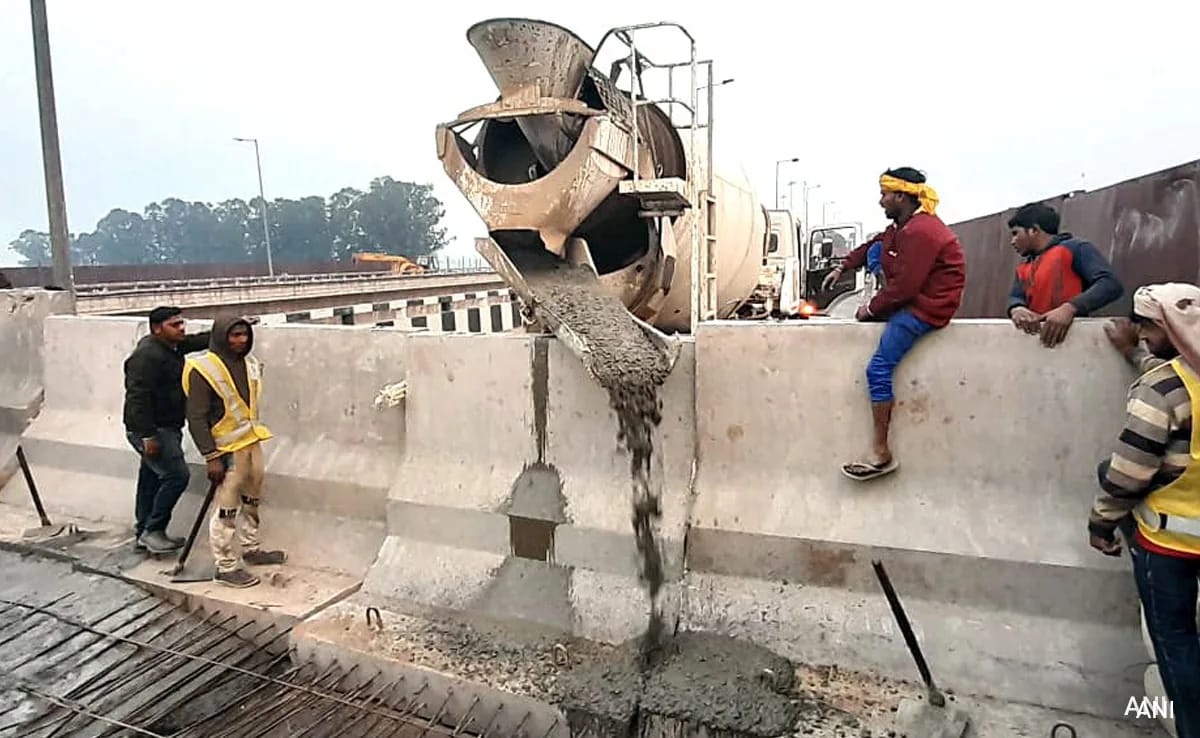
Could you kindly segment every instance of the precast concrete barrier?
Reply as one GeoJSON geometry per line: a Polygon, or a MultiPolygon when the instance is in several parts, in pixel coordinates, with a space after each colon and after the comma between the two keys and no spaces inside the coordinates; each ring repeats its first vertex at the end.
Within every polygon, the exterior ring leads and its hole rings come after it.
{"type": "Polygon", "coordinates": [[[0,487],[17,471],[16,452],[20,435],[41,407],[43,393],[42,385],[43,323],[48,315],[68,312],[69,298],[66,292],[37,289],[0,289],[0,487]]]}
{"type": "Polygon", "coordinates": [[[1086,521],[1097,487],[1096,464],[1109,454],[1122,425],[1125,396],[1135,373],[1108,345],[1100,321],[1077,321],[1064,345],[1049,350],[1003,321],[961,321],[926,339],[905,359],[897,374],[892,438],[900,469],[868,484],[845,479],[839,467],[869,450],[872,424],[863,371],[881,332],[880,325],[845,323],[766,325],[715,323],[702,326],[696,338],[699,472],[688,546],[685,625],[746,636],[793,658],[913,679],[919,678],[870,563],[883,562],[914,624],[935,679],[958,690],[1103,715],[1120,716],[1131,694],[1140,694],[1145,655],[1138,636],[1138,604],[1128,557],[1108,558],[1089,548],[1086,521]]]}
{"type": "MultiPolygon", "coordinates": [[[[417,334],[410,337],[406,456],[388,496],[388,538],[363,584],[365,593],[404,603],[479,613],[495,620],[532,622],[611,643],[639,635],[646,626],[647,600],[638,578],[638,555],[632,534],[630,460],[617,441],[617,421],[604,390],[586,375],[580,361],[555,339],[527,334],[462,336],[417,334]]],[[[676,622],[693,459],[693,358],[690,344],[685,344],[680,360],[662,389],[664,417],[656,433],[652,473],[662,492],[663,517],[661,533],[668,582],[662,594],[667,621],[676,622]]]]}
{"type": "MultiPolygon", "coordinates": [[[[407,335],[400,331],[334,326],[289,325],[256,327],[254,353],[264,364],[263,420],[276,436],[263,446],[267,473],[262,510],[263,546],[285,548],[295,564],[361,577],[378,551],[385,532],[385,504],[388,487],[403,453],[404,407],[374,409],[373,400],[384,385],[405,380],[407,335]]],[[[26,432],[23,442],[48,510],[131,526],[139,459],[125,438],[123,423],[123,362],[148,329],[144,319],[56,316],[46,321],[45,406],[26,432]]],[[[191,484],[172,521],[171,533],[186,536],[207,487],[203,464],[185,428],[185,452],[193,470],[191,484]]],[[[20,502],[12,483],[4,491],[5,501],[20,502]]],[[[206,327],[202,321],[192,321],[189,331],[206,327]]],[[[206,546],[206,525],[196,546],[206,546]]]]}

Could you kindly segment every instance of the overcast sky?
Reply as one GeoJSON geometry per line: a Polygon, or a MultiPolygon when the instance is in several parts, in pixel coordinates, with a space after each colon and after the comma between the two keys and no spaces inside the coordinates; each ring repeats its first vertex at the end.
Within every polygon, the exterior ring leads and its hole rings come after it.
{"type": "MultiPolygon", "coordinates": [[[[1084,186],[1093,188],[1200,157],[1200,77],[1197,73],[1200,2],[1123,3],[1012,0],[1002,3],[856,1],[789,3],[772,12],[766,2],[693,3],[602,2],[431,3],[365,2],[49,0],[50,28],[69,221],[72,232],[87,231],[113,206],[136,211],[167,196],[209,201],[257,195],[252,148],[230,137],[260,137],[267,198],[327,195],[346,185],[365,187],[374,175],[432,183],[447,209],[453,253],[467,253],[483,225],[445,176],[435,155],[434,125],[495,97],[495,89],[464,34],[472,22],[500,15],[540,18],[567,26],[594,45],[608,27],[664,19],[682,22],[697,37],[701,55],[716,58],[716,77],[736,80],[717,91],[717,138],[725,157],[747,168],[764,204],[772,204],[775,160],[799,157],[780,179],[822,185],[809,196],[814,222],[827,200],[830,215],[878,227],[877,176],[887,166],[911,165],[925,170],[942,199],[941,214],[949,223],[1084,186]]],[[[0,244],[27,228],[47,229],[28,2],[0,1],[0,244]]],[[[0,264],[15,263],[15,254],[0,246],[0,264]]]]}

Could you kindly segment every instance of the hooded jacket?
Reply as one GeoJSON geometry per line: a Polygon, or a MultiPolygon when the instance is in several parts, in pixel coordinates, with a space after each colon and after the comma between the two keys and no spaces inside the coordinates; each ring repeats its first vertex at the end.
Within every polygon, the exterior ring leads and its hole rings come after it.
{"type": "MultiPolygon", "coordinates": [[[[187,399],[187,418],[189,431],[200,454],[206,458],[218,450],[212,434],[212,428],[225,414],[224,400],[197,372],[191,383],[187,399]]],[[[219,357],[228,369],[238,393],[246,404],[250,402],[249,380],[245,359],[231,351],[228,340],[228,334],[235,326],[244,325],[248,330],[247,355],[253,350],[254,335],[252,326],[242,317],[215,319],[211,332],[209,349],[219,357]]]]}

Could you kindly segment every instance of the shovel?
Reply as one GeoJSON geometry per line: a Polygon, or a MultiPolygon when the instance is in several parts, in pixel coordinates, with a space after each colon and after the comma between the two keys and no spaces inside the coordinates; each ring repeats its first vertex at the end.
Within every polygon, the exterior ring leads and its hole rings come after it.
{"type": "Polygon", "coordinates": [[[872,565],[926,687],[926,701],[903,698],[898,706],[895,722],[895,730],[897,734],[906,738],[963,738],[970,720],[964,711],[947,705],[946,697],[935,684],[933,678],[908,619],[881,561],[873,561],[872,565]]]}
{"type": "Polygon", "coordinates": [[[210,483],[209,488],[187,539],[179,554],[176,564],[167,572],[172,583],[185,583],[211,581],[215,573],[215,567],[211,562],[195,563],[189,568],[187,564],[188,556],[207,514],[218,487],[217,483],[210,483]]]}
{"type": "Polygon", "coordinates": [[[41,527],[23,530],[23,538],[41,540],[54,539],[58,542],[66,543],[82,538],[81,531],[72,523],[61,525],[53,525],[45,510],[26,457],[22,447],[18,444],[16,452],[17,459],[25,481],[40,520],[41,527]]]}

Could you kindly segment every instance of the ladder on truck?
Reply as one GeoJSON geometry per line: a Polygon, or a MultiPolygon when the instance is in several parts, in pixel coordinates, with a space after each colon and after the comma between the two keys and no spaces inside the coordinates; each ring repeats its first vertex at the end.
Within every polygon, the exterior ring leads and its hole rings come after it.
{"type": "Polygon", "coordinates": [[[614,28],[608,31],[597,46],[596,56],[610,37],[623,44],[627,51],[624,61],[631,74],[629,95],[633,161],[632,179],[621,181],[619,189],[621,194],[636,197],[640,204],[639,216],[658,219],[661,229],[670,228],[670,219],[691,210],[691,332],[694,336],[699,321],[716,319],[718,313],[717,290],[717,203],[713,188],[713,69],[711,60],[697,60],[695,39],[684,26],[673,22],[657,22],[614,28]],[[638,109],[650,105],[663,106],[676,129],[687,132],[689,144],[686,180],[676,177],[658,177],[659,172],[642,173],[638,155],[641,139],[638,109]],[[686,60],[655,63],[639,51],[636,39],[638,33],[661,28],[673,29],[686,37],[689,52],[686,60]],[[651,100],[644,93],[643,70],[666,70],[668,85],[666,97],[651,100]],[[680,69],[688,70],[689,93],[685,101],[675,95],[675,72],[680,69]],[[700,106],[699,67],[706,67],[706,119],[702,123],[698,111],[700,106]],[[705,135],[706,162],[703,182],[697,175],[700,165],[700,131],[705,135]],[[675,123],[675,108],[681,108],[688,113],[686,123],[675,123]]]}

